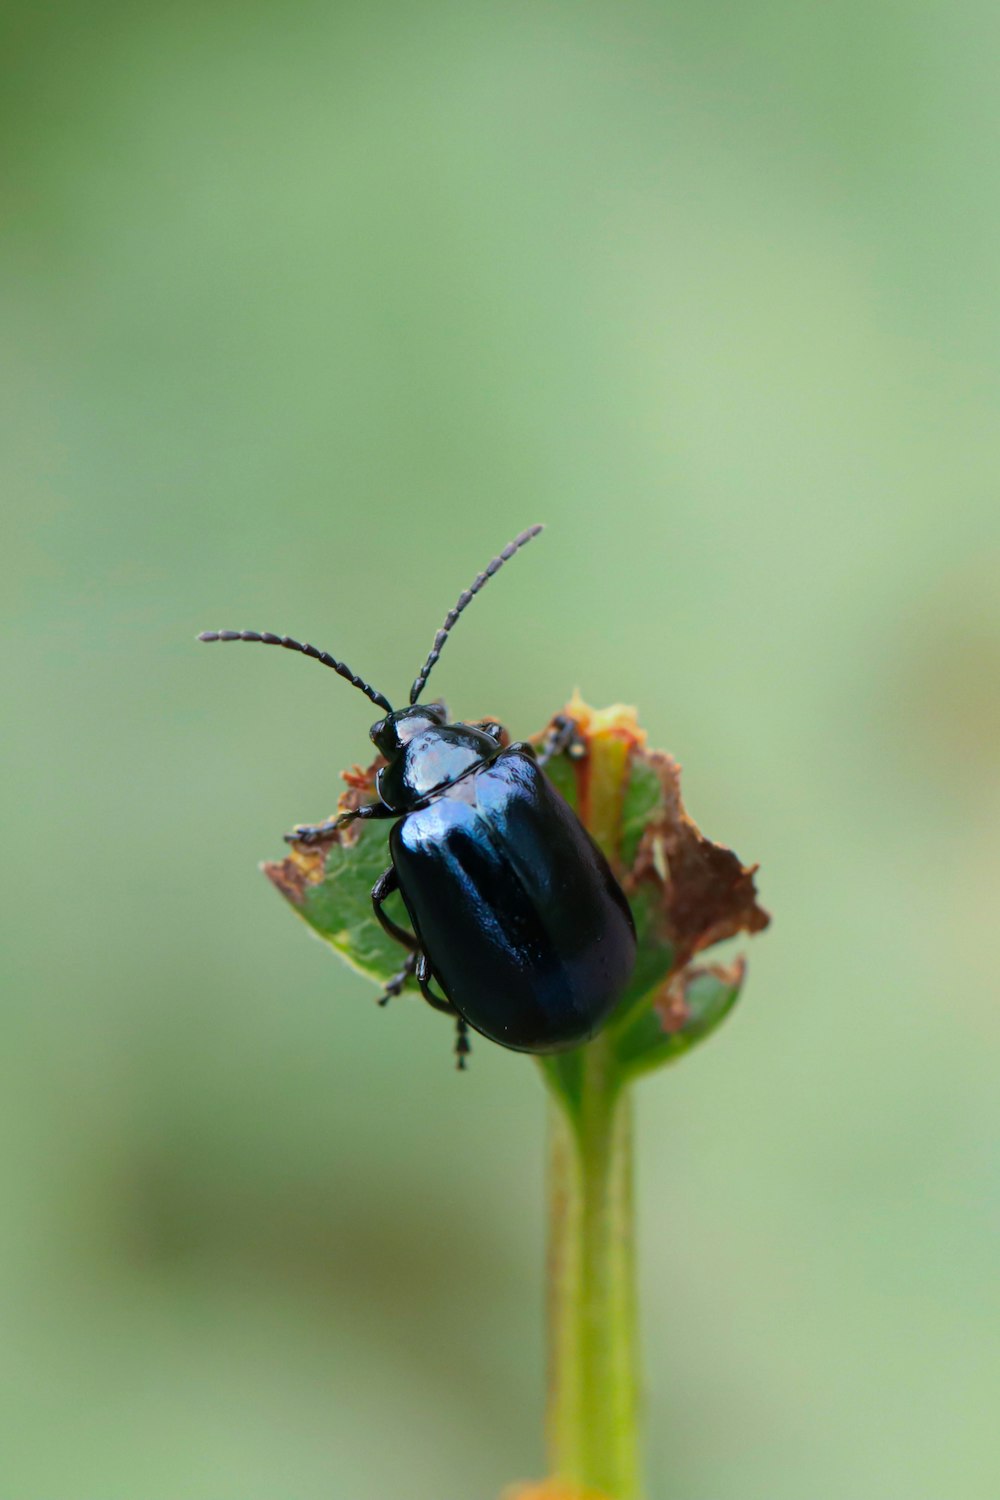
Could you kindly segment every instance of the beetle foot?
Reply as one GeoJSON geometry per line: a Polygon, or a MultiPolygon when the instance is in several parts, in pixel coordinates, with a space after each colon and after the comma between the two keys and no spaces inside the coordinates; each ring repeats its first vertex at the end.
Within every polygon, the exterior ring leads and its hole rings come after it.
{"type": "Polygon", "coordinates": [[[464,1072],[467,1067],[466,1059],[471,1053],[471,1045],[468,1035],[468,1027],[464,1018],[458,1017],[456,1024],[457,1033],[455,1047],[457,1069],[464,1072]]]}
{"type": "Polygon", "coordinates": [[[288,843],[292,844],[296,843],[313,844],[330,835],[344,825],[348,815],[341,815],[317,825],[297,825],[294,830],[284,835],[284,840],[288,843]]]}
{"type": "Polygon", "coordinates": [[[409,956],[405,964],[386,984],[382,995],[376,1003],[381,1007],[387,1006],[391,999],[398,997],[409,978],[413,975],[416,965],[417,957],[415,953],[409,956]]]}
{"type": "Polygon", "coordinates": [[[560,714],[554,718],[550,727],[541,743],[536,749],[538,764],[543,767],[555,756],[564,752],[573,760],[579,760],[587,754],[587,744],[580,732],[577,721],[568,715],[560,714]]]}
{"type": "Polygon", "coordinates": [[[315,843],[323,836],[332,831],[332,825],[310,825],[308,826],[299,826],[284,835],[285,842],[292,844],[298,843],[309,844],[315,843]]]}

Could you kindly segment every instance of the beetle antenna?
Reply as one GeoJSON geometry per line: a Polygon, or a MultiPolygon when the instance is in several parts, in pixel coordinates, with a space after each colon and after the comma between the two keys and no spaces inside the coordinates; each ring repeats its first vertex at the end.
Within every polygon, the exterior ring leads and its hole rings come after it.
{"type": "Polygon", "coordinates": [[[412,686],[409,699],[411,705],[416,703],[439,656],[450,631],[465,608],[488,581],[515,553],[543,530],[543,525],[537,524],[524,531],[512,541],[496,556],[459,597],[454,607],[450,610],[436,636],[430,653],[412,686]]]}
{"type": "Polygon", "coordinates": [[[210,643],[218,641],[240,641],[279,646],[305,655],[332,669],[362,692],[376,705],[389,713],[393,712],[391,705],[385,697],[357,675],[344,663],[308,643],[301,643],[287,636],[279,636],[269,632],[237,631],[204,631],[196,638],[200,641],[210,643]]]}

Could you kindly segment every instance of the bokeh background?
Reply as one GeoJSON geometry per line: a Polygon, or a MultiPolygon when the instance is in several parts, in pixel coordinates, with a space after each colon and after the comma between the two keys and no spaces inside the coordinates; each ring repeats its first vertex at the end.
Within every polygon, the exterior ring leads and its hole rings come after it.
{"type": "Polygon", "coordinates": [[[10,7],[0,63],[3,497],[3,887],[0,1495],[6,1500],[492,1499],[508,1479],[542,1472],[542,1091],[530,1063],[481,1044],[468,1077],[452,1073],[447,1027],[417,1002],[377,1012],[372,991],[297,924],[257,870],[291,824],[332,810],[340,768],[365,755],[368,705],[330,675],[280,653],[195,648],[197,629],[242,625],[297,633],[343,655],[392,696],[408,684],[453,596],[513,533],[540,518],[550,529],[477,603],[450,644],[435,683],[458,712],[533,732],[577,685],[592,702],[637,702],[652,739],[683,760],[688,804],[706,831],[757,861],[774,928],[754,943],[742,1009],[708,1048],[643,1087],[639,1101],[642,1288],[653,1500],[994,1500],[1000,1486],[1000,1128],[996,959],[1000,724],[998,10],[980,0],[623,4],[62,4],[10,7]]]}

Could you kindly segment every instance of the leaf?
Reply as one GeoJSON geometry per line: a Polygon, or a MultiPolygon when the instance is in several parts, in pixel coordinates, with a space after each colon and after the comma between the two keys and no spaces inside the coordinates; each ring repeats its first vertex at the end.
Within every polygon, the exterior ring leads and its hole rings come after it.
{"type": "Polygon", "coordinates": [[[757,903],[754,879],[757,866],[744,867],[734,852],[706,838],[685,810],[680,791],[680,766],[665,752],[642,751],[646,774],[653,771],[659,782],[660,798],[648,817],[636,848],[635,859],[625,877],[626,890],[631,894],[646,884],[658,891],[659,928],[675,948],[675,965],[685,963],[696,953],[742,931],[754,933],[768,926],[770,917],[757,903]]]}
{"type": "Polygon", "coordinates": [[[675,1060],[714,1031],[730,1012],[738,999],[746,973],[746,961],[739,957],[733,964],[684,969],[670,977],[653,996],[650,1004],[641,1008],[626,1027],[615,1034],[615,1053],[624,1073],[633,1077],[675,1060]]]}
{"type": "Polygon", "coordinates": [[[629,768],[629,775],[623,798],[619,855],[621,864],[626,870],[635,864],[641,839],[651,819],[659,813],[663,800],[663,789],[657,770],[644,752],[633,755],[629,768]]]}
{"type": "MultiPolygon", "coordinates": [[[[736,933],[762,931],[771,920],[755,900],[754,867],[745,867],[732,851],[706,838],[685,810],[680,790],[680,767],[667,753],[649,750],[633,709],[618,706],[596,712],[576,697],[564,712],[577,723],[578,737],[573,758],[567,752],[550,762],[549,774],[561,790],[571,784],[573,805],[612,861],[630,902],[637,933],[637,959],[630,983],[607,1027],[626,1075],[633,1076],[675,1059],[716,1028],[738,998],[745,970],[688,970],[692,957],[736,933]]],[[[541,1063],[550,1082],[569,1102],[575,1098],[579,1083],[578,1058],[572,1052],[541,1063]]]]}
{"type": "MultiPolygon", "coordinates": [[[[374,915],[370,892],[374,883],[390,864],[387,821],[356,822],[315,844],[295,843],[284,861],[265,863],[261,868],[299,916],[354,968],[382,986],[398,971],[405,956],[402,949],[385,932],[374,915]]],[[[374,798],[374,775],[384,762],[379,758],[369,768],[342,773],[349,786],[339,799],[338,812],[348,811],[374,798]]],[[[405,926],[406,920],[401,898],[393,894],[386,903],[387,913],[405,926]]]]}

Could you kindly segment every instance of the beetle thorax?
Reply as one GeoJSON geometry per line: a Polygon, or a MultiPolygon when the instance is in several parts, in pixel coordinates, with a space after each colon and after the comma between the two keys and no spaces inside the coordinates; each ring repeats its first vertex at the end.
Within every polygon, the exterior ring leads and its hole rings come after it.
{"type": "Polygon", "coordinates": [[[495,739],[483,731],[464,724],[434,725],[423,728],[401,745],[379,774],[377,784],[380,800],[396,811],[405,812],[433,793],[446,790],[495,757],[499,748],[495,739]]]}

